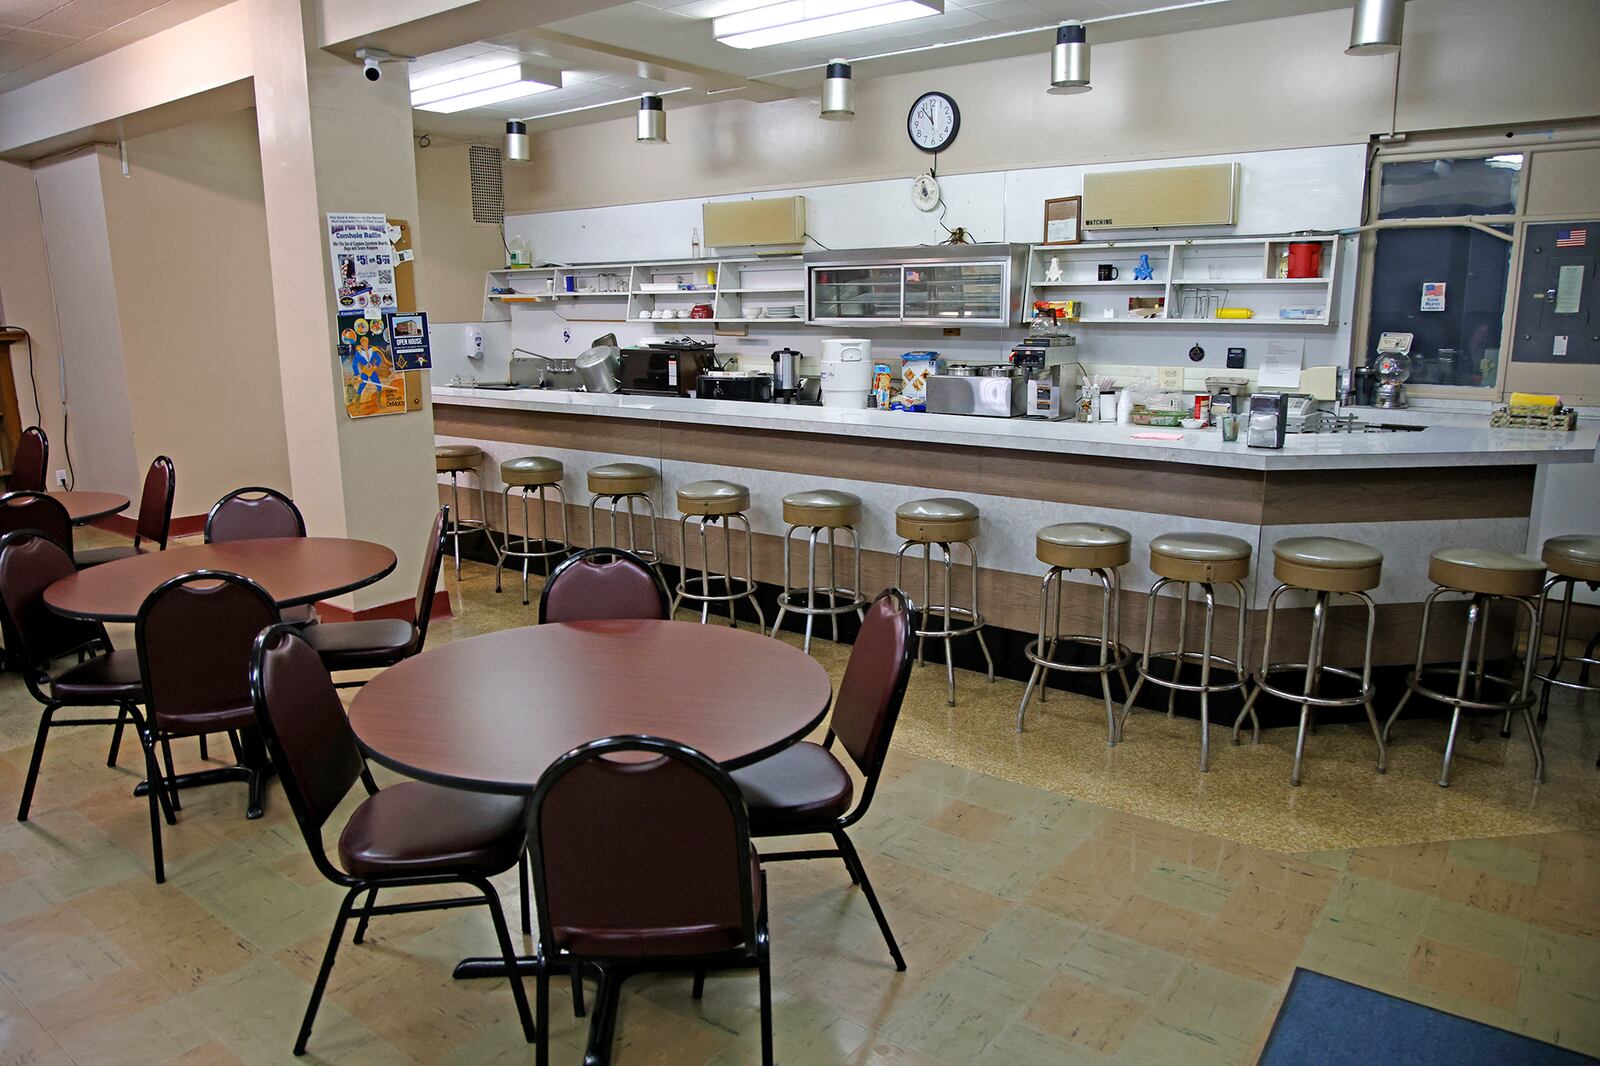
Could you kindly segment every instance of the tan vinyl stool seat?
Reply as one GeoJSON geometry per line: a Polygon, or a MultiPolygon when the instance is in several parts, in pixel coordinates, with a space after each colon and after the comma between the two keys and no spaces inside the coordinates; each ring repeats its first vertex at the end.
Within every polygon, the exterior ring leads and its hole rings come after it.
{"type": "Polygon", "coordinates": [[[482,449],[474,445],[458,444],[445,444],[435,446],[436,464],[436,472],[469,471],[476,470],[484,457],[482,449]]]}
{"type": "Polygon", "coordinates": [[[1150,569],[1160,577],[1175,581],[1224,583],[1244,580],[1249,573],[1252,545],[1239,538],[1221,534],[1198,533],[1162,534],[1150,542],[1150,569]]]}
{"type": "Polygon", "coordinates": [[[809,653],[816,617],[828,617],[834,642],[840,639],[838,616],[852,612],[862,619],[869,601],[860,594],[861,582],[860,548],[857,528],[863,513],[863,500],[854,494],[836,490],[822,489],[789,493],[782,498],[782,516],[787,528],[784,535],[783,588],[777,599],[779,607],[771,632],[775,637],[788,613],[796,613],[804,618],[803,650],[809,653]],[[836,537],[840,530],[848,534],[852,550],[854,581],[847,588],[837,580],[836,537]],[[797,585],[792,578],[793,538],[800,531],[805,538],[805,580],[797,585]],[[818,557],[826,564],[826,576],[818,576],[818,557]],[[819,537],[824,540],[819,553],[819,537]]]}
{"type": "Polygon", "coordinates": [[[1283,584],[1313,591],[1336,593],[1366,591],[1377,587],[1381,581],[1383,555],[1379,550],[1357,542],[1338,538],[1311,536],[1284,539],[1273,546],[1275,576],[1283,584]]]}
{"type": "Polygon", "coordinates": [[[1125,565],[1131,560],[1131,536],[1127,531],[1114,526],[1092,523],[1064,523],[1046,527],[1038,532],[1036,540],[1036,556],[1040,562],[1066,569],[1097,569],[1125,565]]]}
{"type": "Polygon", "coordinates": [[[608,496],[646,493],[655,487],[658,479],[655,469],[643,464],[624,462],[617,462],[594,467],[587,471],[588,490],[595,495],[608,496]]]}
{"type": "Polygon", "coordinates": [[[790,525],[832,528],[858,525],[862,515],[862,500],[853,494],[834,490],[812,490],[787,494],[782,498],[783,520],[790,525]]]}
{"type": "Polygon", "coordinates": [[[517,487],[533,487],[558,483],[564,478],[564,468],[561,461],[543,456],[526,456],[505,461],[500,464],[501,479],[505,485],[517,487]]]}
{"type": "Polygon", "coordinates": [[[1568,535],[1548,539],[1543,546],[1542,561],[1554,573],[1588,583],[1600,582],[1600,536],[1582,535],[1568,535]]]}
{"type": "Polygon", "coordinates": [[[1428,576],[1436,585],[1469,593],[1497,596],[1530,597],[1539,595],[1544,581],[1545,567],[1541,561],[1513,553],[1489,549],[1465,548],[1445,548],[1433,552],[1430,557],[1428,576]]]}
{"type": "Polygon", "coordinates": [[[718,480],[703,480],[684,484],[676,490],[678,510],[685,515],[708,516],[729,515],[745,511],[750,505],[750,493],[748,488],[736,483],[718,480]]]}
{"type": "Polygon", "coordinates": [[[919,543],[945,543],[970,540],[978,535],[980,517],[978,508],[970,502],[956,498],[932,498],[906,502],[896,508],[896,534],[907,540],[919,543]]]}

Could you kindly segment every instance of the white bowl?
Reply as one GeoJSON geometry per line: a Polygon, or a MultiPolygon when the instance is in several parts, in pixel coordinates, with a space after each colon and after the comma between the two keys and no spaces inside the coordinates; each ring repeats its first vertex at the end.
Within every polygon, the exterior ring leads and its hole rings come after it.
{"type": "Polygon", "coordinates": [[[765,308],[760,306],[748,309],[747,316],[753,319],[758,319],[762,318],[765,312],[765,308]]]}
{"type": "Polygon", "coordinates": [[[1203,420],[1192,418],[1186,418],[1181,421],[1182,427],[1186,429],[1198,429],[1204,426],[1203,420]]]}

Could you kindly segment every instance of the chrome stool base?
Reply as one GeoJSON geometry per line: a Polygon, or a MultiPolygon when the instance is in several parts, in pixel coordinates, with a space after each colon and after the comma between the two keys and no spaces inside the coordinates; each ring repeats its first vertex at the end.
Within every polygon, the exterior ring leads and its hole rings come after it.
{"type": "Polygon", "coordinates": [[[505,527],[502,536],[502,544],[498,547],[495,576],[495,592],[502,592],[501,571],[507,559],[520,559],[522,563],[522,604],[529,605],[529,565],[532,560],[544,560],[545,576],[549,577],[551,560],[564,557],[572,550],[565,494],[559,483],[537,486],[516,486],[521,489],[523,526],[519,551],[511,548],[512,535],[510,529],[510,497],[513,486],[507,486],[503,492],[503,511],[505,527]],[[553,490],[561,509],[563,538],[561,542],[552,542],[549,538],[548,518],[545,494],[546,489],[553,490]],[[538,498],[541,526],[540,549],[533,551],[529,515],[529,499],[536,494],[538,498]]]}
{"type": "MultiPolygon", "coordinates": [[[[1537,634],[1541,622],[1536,602],[1531,598],[1470,592],[1442,586],[1435,588],[1425,600],[1416,663],[1406,680],[1407,688],[1383,727],[1383,739],[1387,743],[1392,726],[1414,694],[1449,706],[1453,709],[1438,786],[1448,787],[1462,711],[1505,713],[1508,725],[1512,713],[1521,711],[1535,756],[1535,783],[1544,782],[1544,758],[1532,708],[1535,700],[1531,692],[1537,634]],[[1492,675],[1487,669],[1486,653],[1489,610],[1495,600],[1514,602],[1528,614],[1530,641],[1528,654],[1524,655],[1521,680],[1492,675]],[[1426,667],[1423,662],[1431,612],[1436,599],[1445,594],[1469,596],[1468,621],[1459,667],[1426,667]],[[1455,674],[1455,695],[1423,684],[1423,679],[1432,675],[1447,676],[1455,674]],[[1503,686],[1515,696],[1500,701],[1483,699],[1485,681],[1503,686]],[[1472,697],[1467,696],[1469,680],[1472,684],[1472,697]],[[1474,636],[1477,646],[1474,662],[1474,636]]],[[[1475,738],[1479,723],[1475,713],[1469,722],[1475,738]]]]}
{"type": "Polygon", "coordinates": [[[494,548],[494,540],[487,521],[486,493],[482,474],[479,470],[458,471],[450,470],[451,502],[449,522],[446,535],[452,540],[455,571],[459,580],[461,569],[461,552],[460,541],[462,536],[477,533],[483,533],[490,545],[494,548]],[[458,474],[469,473],[476,479],[480,518],[475,519],[460,519],[458,474]]]}
{"type": "Polygon", "coordinates": [[[986,662],[988,680],[992,683],[995,678],[993,661],[982,631],[985,625],[979,606],[978,587],[978,562],[975,550],[970,541],[935,542],[906,540],[896,552],[896,587],[904,591],[903,566],[906,552],[920,543],[923,549],[924,575],[922,600],[918,602],[907,596],[913,615],[921,614],[921,625],[912,632],[917,638],[917,664],[924,665],[924,641],[930,638],[944,642],[947,681],[947,704],[956,705],[953,658],[951,642],[954,638],[970,634],[975,635],[986,662]],[[968,555],[971,578],[971,608],[956,606],[952,603],[953,560],[951,548],[956,545],[964,547],[968,555]],[[943,603],[934,603],[932,599],[932,550],[935,545],[940,549],[944,571],[943,603]],[[936,617],[944,623],[938,629],[931,626],[936,617]],[[953,625],[956,620],[964,624],[953,625]]]}
{"type": "MultiPolygon", "coordinates": [[[[1537,720],[1541,724],[1547,720],[1550,697],[1553,687],[1591,693],[1600,693],[1600,684],[1591,683],[1591,669],[1600,665],[1597,653],[1600,649],[1600,631],[1590,639],[1581,655],[1566,655],[1571,608],[1576,585],[1583,582],[1591,591],[1600,589],[1600,584],[1556,573],[1546,583],[1541,593],[1539,610],[1540,630],[1536,639],[1530,641],[1530,648],[1539,648],[1543,640],[1543,623],[1549,607],[1551,593],[1558,584],[1565,584],[1553,656],[1545,656],[1536,652],[1534,677],[1542,683],[1537,720]],[[1569,664],[1578,666],[1576,680],[1565,680],[1562,673],[1569,664]]],[[[1510,718],[1509,713],[1502,729],[1502,737],[1510,737],[1510,718]]],[[[1600,757],[1595,764],[1600,768],[1600,757]]]]}
{"type": "Polygon", "coordinates": [[[790,525],[784,534],[784,588],[777,598],[778,608],[771,631],[775,638],[787,612],[805,617],[803,650],[809,654],[815,619],[820,616],[830,619],[833,641],[838,642],[840,638],[838,619],[841,614],[854,613],[862,621],[868,601],[860,594],[861,574],[859,538],[854,526],[812,526],[790,525]],[[849,532],[854,556],[854,586],[846,589],[836,584],[835,529],[849,532]],[[792,539],[797,529],[809,528],[806,559],[807,574],[805,587],[798,588],[790,584],[792,539]],[[826,586],[817,586],[816,570],[818,537],[825,529],[827,534],[826,552],[827,566],[826,586]],[[825,607],[817,604],[818,598],[827,600],[825,607]]]}
{"type": "MultiPolygon", "coordinates": [[[[1168,690],[1168,717],[1173,716],[1177,692],[1197,693],[1200,698],[1201,743],[1199,769],[1207,773],[1209,766],[1209,696],[1242,689],[1250,683],[1249,673],[1242,666],[1245,657],[1249,596],[1242,581],[1205,582],[1160,578],[1153,585],[1147,599],[1144,650],[1136,666],[1138,677],[1123,707],[1117,729],[1119,740],[1138,694],[1146,681],[1168,690]],[[1233,659],[1213,654],[1213,638],[1216,609],[1215,584],[1230,586],[1237,594],[1237,652],[1233,659]],[[1176,650],[1152,653],[1153,632],[1160,591],[1170,585],[1181,585],[1180,615],[1176,650]],[[1190,585],[1200,585],[1205,610],[1201,651],[1186,651],[1190,585]],[[1155,676],[1148,671],[1151,661],[1172,661],[1173,669],[1171,679],[1155,676]],[[1182,667],[1186,662],[1200,666],[1199,684],[1180,682],[1182,667]],[[1212,681],[1211,672],[1217,665],[1233,673],[1234,680],[1218,684],[1212,681]]],[[[1254,713],[1247,702],[1247,711],[1254,721],[1254,713]]]]}
{"type": "Polygon", "coordinates": [[[1121,680],[1124,697],[1131,691],[1126,669],[1135,655],[1120,639],[1120,576],[1117,568],[1093,568],[1088,571],[1097,577],[1102,587],[1101,634],[1061,634],[1062,578],[1069,568],[1053,566],[1041,582],[1040,624],[1037,638],[1025,647],[1025,656],[1034,666],[1018,709],[1016,731],[1023,733],[1027,708],[1036,686],[1041,704],[1047,701],[1049,671],[1099,674],[1107,717],[1107,747],[1115,746],[1119,732],[1116,707],[1111,695],[1110,677],[1114,672],[1121,680]],[[1059,662],[1053,659],[1061,643],[1084,645],[1099,651],[1099,663],[1089,664],[1059,662]],[[1050,610],[1052,585],[1054,589],[1055,611],[1050,610]]]}
{"type": "Polygon", "coordinates": [[[1232,742],[1239,745],[1239,731],[1247,715],[1252,721],[1252,744],[1260,743],[1260,725],[1253,707],[1262,693],[1300,705],[1301,712],[1290,779],[1291,786],[1300,786],[1307,735],[1315,729],[1314,713],[1317,708],[1364,707],[1377,744],[1377,772],[1386,773],[1386,746],[1383,728],[1379,724],[1372,702],[1376,689],[1370,676],[1377,613],[1373,601],[1363,592],[1327,592],[1280,584],[1268,598],[1261,666],[1252,677],[1254,686],[1233,726],[1232,742]],[[1335,594],[1353,597],[1365,604],[1368,620],[1362,671],[1325,665],[1323,659],[1328,605],[1335,594]],[[1270,662],[1277,599],[1288,591],[1316,592],[1307,662],[1270,662]],[[1359,690],[1354,696],[1330,697],[1319,695],[1323,674],[1354,682],[1359,690]],[[1274,674],[1298,673],[1304,677],[1301,692],[1295,692],[1273,682],[1274,674]]]}
{"type": "Polygon", "coordinates": [[[609,546],[622,548],[621,540],[618,535],[619,503],[626,500],[626,525],[628,532],[628,551],[654,566],[659,566],[661,558],[658,548],[656,524],[657,517],[652,497],[648,493],[629,492],[625,493],[594,493],[589,504],[589,543],[591,547],[601,547],[597,535],[597,511],[601,500],[610,500],[610,539],[609,546]],[[637,547],[634,500],[642,501],[650,532],[650,548],[637,547]]]}
{"type": "Polygon", "coordinates": [[[681,605],[699,603],[701,611],[701,624],[707,624],[712,603],[727,603],[729,626],[736,628],[738,624],[734,607],[737,600],[748,599],[758,617],[758,632],[766,632],[765,616],[756,595],[757,585],[753,576],[753,537],[749,521],[741,511],[722,515],[683,515],[680,519],[680,563],[682,570],[669,613],[674,614],[681,605]],[[715,574],[711,571],[708,526],[720,524],[724,527],[725,559],[724,574],[715,574]],[[696,518],[702,547],[702,564],[699,577],[690,576],[687,532],[690,518],[696,518]],[[731,524],[736,519],[743,527],[746,552],[746,575],[742,577],[732,576],[733,550],[733,529],[731,524]],[[714,593],[714,583],[722,583],[723,593],[714,593]]]}

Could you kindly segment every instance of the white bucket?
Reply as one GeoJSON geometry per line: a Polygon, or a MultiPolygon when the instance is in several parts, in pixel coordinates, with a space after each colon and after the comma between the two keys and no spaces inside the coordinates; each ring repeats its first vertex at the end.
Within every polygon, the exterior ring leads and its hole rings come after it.
{"type": "Polygon", "coordinates": [[[872,379],[871,341],[867,339],[835,339],[822,340],[821,351],[820,392],[823,405],[829,407],[861,409],[866,407],[872,379]]]}

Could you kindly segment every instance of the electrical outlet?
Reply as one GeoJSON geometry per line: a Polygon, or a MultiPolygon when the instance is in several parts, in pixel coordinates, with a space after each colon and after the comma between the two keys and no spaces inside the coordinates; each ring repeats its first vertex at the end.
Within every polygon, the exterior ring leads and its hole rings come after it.
{"type": "Polygon", "coordinates": [[[64,469],[57,469],[55,472],[55,478],[58,486],[64,489],[67,485],[67,471],[64,469]]]}
{"type": "Polygon", "coordinates": [[[1157,367],[1156,374],[1156,383],[1159,388],[1168,389],[1181,389],[1183,385],[1183,368],[1179,366],[1165,367],[1157,367]]]}

